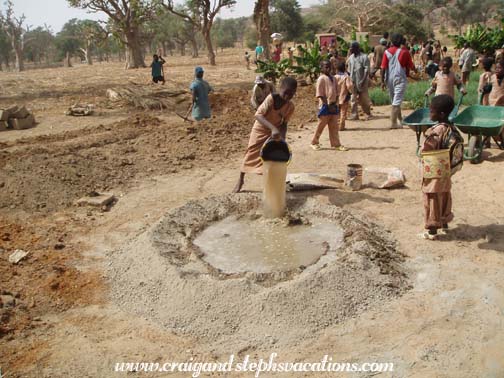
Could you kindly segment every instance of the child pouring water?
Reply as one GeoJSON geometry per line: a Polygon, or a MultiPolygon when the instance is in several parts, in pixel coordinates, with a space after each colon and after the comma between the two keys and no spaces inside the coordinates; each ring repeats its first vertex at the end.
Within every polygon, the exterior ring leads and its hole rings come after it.
{"type": "Polygon", "coordinates": [[[262,162],[260,156],[261,149],[265,142],[271,137],[277,139],[285,139],[287,130],[287,123],[292,116],[294,111],[294,105],[291,100],[294,96],[297,90],[297,81],[291,77],[284,77],[280,83],[279,92],[268,95],[264,101],[259,107],[255,115],[256,120],[253,126],[249,139],[248,145],[241,169],[239,179],[233,191],[236,193],[240,191],[244,183],[245,173],[251,173],[262,174],[262,162]]]}
{"type": "MultiPolygon", "coordinates": [[[[451,185],[452,187],[451,178],[450,166],[442,168],[438,166],[428,166],[423,158],[423,173],[422,186],[425,228],[427,231],[419,235],[423,238],[431,240],[435,240],[438,234],[438,230],[442,229],[443,234],[447,231],[449,222],[453,219],[452,208],[451,185]]],[[[444,94],[434,97],[430,106],[430,116],[433,121],[438,123],[424,133],[426,138],[423,144],[422,153],[442,150],[447,148],[447,139],[450,131],[454,126],[449,123],[448,118],[454,107],[454,101],[452,97],[444,94]]]]}
{"type": "Polygon", "coordinates": [[[444,57],[441,62],[441,71],[436,72],[435,76],[431,83],[431,87],[425,92],[425,96],[428,96],[435,92],[436,96],[443,94],[448,95],[454,99],[454,87],[456,86],[463,95],[467,94],[467,92],[463,85],[461,79],[451,71],[452,66],[453,62],[451,57],[444,57]]]}

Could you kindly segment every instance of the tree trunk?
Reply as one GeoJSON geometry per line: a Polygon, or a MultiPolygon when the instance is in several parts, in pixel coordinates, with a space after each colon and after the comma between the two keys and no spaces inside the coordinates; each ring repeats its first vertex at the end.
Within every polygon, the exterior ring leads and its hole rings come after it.
{"type": "Polygon", "coordinates": [[[180,51],[181,56],[185,56],[186,48],[186,43],[179,43],[180,51]]]}
{"type": "Polygon", "coordinates": [[[198,44],[196,40],[196,38],[192,38],[190,42],[191,42],[192,50],[192,58],[198,58],[199,56],[198,44]]]}
{"type": "Polygon", "coordinates": [[[166,43],[164,42],[162,42],[162,46],[163,56],[167,56],[167,54],[166,43]]]}
{"type": "Polygon", "coordinates": [[[22,46],[16,45],[14,49],[15,53],[15,59],[16,57],[15,64],[15,70],[19,72],[22,71],[24,71],[24,60],[23,51],[21,47],[22,46]]]}
{"type": "Polygon", "coordinates": [[[92,50],[91,41],[87,40],[89,41],[86,41],[85,58],[88,65],[92,65],[93,64],[92,57],[92,50]]]}
{"type": "Polygon", "coordinates": [[[209,64],[213,66],[215,66],[216,65],[215,54],[213,47],[210,30],[210,28],[203,29],[203,33],[207,49],[208,55],[209,64]]]}
{"type": "Polygon", "coordinates": [[[71,60],[71,56],[70,52],[66,52],[66,56],[64,62],[64,66],[67,67],[72,67],[71,60]]]}
{"type": "Polygon", "coordinates": [[[146,67],[144,60],[143,54],[143,50],[139,38],[139,32],[138,28],[133,28],[125,35],[127,43],[127,56],[126,69],[131,69],[143,67],[146,67]]]}
{"type": "Polygon", "coordinates": [[[259,43],[263,46],[264,52],[264,58],[269,61],[270,57],[270,51],[269,47],[270,31],[269,5],[269,0],[257,0],[254,11],[254,19],[256,26],[257,32],[259,36],[259,43]]]}
{"type": "Polygon", "coordinates": [[[358,15],[357,18],[358,23],[357,27],[357,31],[359,32],[363,32],[364,31],[363,28],[363,20],[361,15],[358,15]]]}

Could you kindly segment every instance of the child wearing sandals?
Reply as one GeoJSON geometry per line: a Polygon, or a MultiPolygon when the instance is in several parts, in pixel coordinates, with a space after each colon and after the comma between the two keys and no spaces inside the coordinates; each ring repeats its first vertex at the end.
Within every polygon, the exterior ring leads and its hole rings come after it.
{"type": "MultiPolygon", "coordinates": [[[[420,234],[422,238],[436,241],[439,229],[443,234],[447,232],[449,222],[453,220],[451,189],[452,184],[450,174],[446,177],[434,178],[422,178],[422,185],[425,227],[426,231],[420,234]]],[[[434,126],[425,132],[425,140],[422,148],[422,152],[438,150],[444,149],[447,136],[452,126],[447,119],[454,107],[454,101],[452,97],[448,95],[440,95],[433,98],[430,107],[430,116],[433,121],[438,123],[434,126]]]]}
{"type": "Polygon", "coordinates": [[[318,116],[319,120],[316,131],[311,142],[311,148],[315,150],[319,150],[322,148],[319,141],[321,135],[326,126],[328,126],[331,149],[338,151],[347,151],[348,149],[341,144],[339,136],[339,111],[338,104],[339,100],[338,85],[336,78],[331,75],[331,63],[326,60],[321,62],[321,74],[317,81],[316,88],[316,96],[319,101],[319,107],[318,116]]]}

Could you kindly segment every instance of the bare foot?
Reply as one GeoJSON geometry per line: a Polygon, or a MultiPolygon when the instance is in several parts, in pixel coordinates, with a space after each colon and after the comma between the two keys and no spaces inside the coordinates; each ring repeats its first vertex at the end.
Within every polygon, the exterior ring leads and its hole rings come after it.
{"type": "Polygon", "coordinates": [[[232,192],[233,193],[239,193],[241,190],[244,184],[244,176],[240,175],[240,177],[235,187],[232,192]]]}

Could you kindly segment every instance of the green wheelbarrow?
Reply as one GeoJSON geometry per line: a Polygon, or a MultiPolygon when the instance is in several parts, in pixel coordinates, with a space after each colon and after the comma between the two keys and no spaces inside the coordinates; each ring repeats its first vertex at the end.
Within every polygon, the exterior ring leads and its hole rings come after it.
{"type": "MultiPolygon", "coordinates": [[[[407,126],[414,131],[415,131],[417,140],[417,150],[416,152],[417,156],[421,156],[419,154],[421,146],[420,142],[421,136],[427,129],[435,125],[437,123],[430,119],[430,109],[428,105],[428,98],[429,97],[425,96],[424,107],[416,110],[412,113],[403,119],[402,124],[407,126]]],[[[453,119],[457,116],[464,95],[461,94],[459,98],[458,102],[452,111],[449,116],[449,120],[453,123],[453,119]]]]}
{"type": "Polygon", "coordinates": [[[504,149],[504,144],[502,138],[497,138],[501,135],[504,124],[504,107],[494,106],[473,105],[467,108],[454,118],[453,122],[458,129],[462,132],[468,134],[468,146],[464,154],[464,159],[469,161],[474,164],[480,163],[483,157],[482,153],[485,146],[492,137],[500,149],[504,149]]]}

